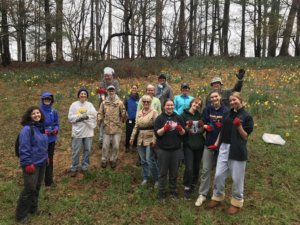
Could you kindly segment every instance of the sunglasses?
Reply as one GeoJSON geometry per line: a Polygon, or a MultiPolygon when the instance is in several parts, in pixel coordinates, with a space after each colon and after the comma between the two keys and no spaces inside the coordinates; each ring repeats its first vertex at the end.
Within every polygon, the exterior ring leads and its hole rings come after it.
{"type": "Polygon", "coordinates": [[[143,101],[143,103],[150,103],[150,101],[143,101]]]}

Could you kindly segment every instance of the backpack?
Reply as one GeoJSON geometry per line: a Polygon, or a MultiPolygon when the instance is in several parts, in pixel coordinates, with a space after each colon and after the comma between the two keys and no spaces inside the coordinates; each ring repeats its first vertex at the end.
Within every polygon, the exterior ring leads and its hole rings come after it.
{"type": "MultiPolygon", "coordinates": [[[[19,133],[16,139],[15,144],[15,155],[19,158],[20,157],[19,150],[19,139],[20,133],[19,133]]],[[[30,130],[32,138],[34,136],[34,132],[33,127],[34,126],[30,125],[30,130]]]]}

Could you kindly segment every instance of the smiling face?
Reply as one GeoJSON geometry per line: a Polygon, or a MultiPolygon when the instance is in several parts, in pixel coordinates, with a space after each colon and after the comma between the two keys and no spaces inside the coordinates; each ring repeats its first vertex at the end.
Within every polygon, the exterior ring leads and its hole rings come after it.
{"type": "Polygon", "coordinates": [[[48,97],[44,98],[43,99],[43,104],[46,105],[50,105],[52,100],[52,98],[48,97]]]}
{"type": "Polygon", "coordinates": [[[165,103],[164,107],[165,113],[170,115],[171,114],[173,113],[174,109],[174,105],[173,101],[169,100],[165,103]]]}
{"type": "Polygon", "coordinates": [[[189,90],[191,89],[188,88],[183,88],[181,89],[182,95],[188,96],[187,95],[189,94],[189,90]]]}
{"type": "Polygon", "coordinates": [[[152,86],[148,86],[146,92],[148,96],[149,94],[152,98],[154,95],[154,87],[152,86]]]}
{"type": "Polygon", "coordinates": [[[136,94],[138,90],[137,86],[133,85],[131,88],[131,92],[132,94],[136,94]]]}
{"type": "Polygon", "coordinates": [[[221,103],[221,97],[219,93],[216,92],[212,92],[214,93],[211,93],[210,97],[211,103],[215,106],[219,106],[221,103]]]}
{"type": "Polygon", "coordinates": [[[81,91],[79,95],[79,101],[83,103],[84,102],[87,100],[87,93],[85,91],[81,91]]]}
{"type": "Polygon", "coordinates": [[[39,122],[41,119],[41,113],[39,109],[34,109],[31,113],[31,120],[35,122],[39,122]]]}
{"type": "Polygon", "coordinates": [[[167,79],[159,78],[158,81],[158,83],[162,85],[165,84],[166,80],[167,79]]]}
{"type": "Polygon", "coordinates": [[[220,82],[214,82],[216,83],[212,83],[211,85],[214,90],[220,90],[222,86],[220,82]]]}
{"type": "Polygon", "coordinates": [[[242,101],[238,98],[236,96],[232,96],[232,94],[229,99],[229,101],[231,108],[235,109],[236,110],[240,109],[242,106],[242,101]]]}
{"type": "Polygon", "coordinates": [[[115,89],[108,89],[108,96],[110,97],[114,97],[115,95],[115,89]]]}
{"type": "Polygon", "coordinates": [[[191,109],[194,111],[199,110],[201,107],[201,101],[200,100],[197,100],[193,101],[193,102],[191,106],[191,109]]]}
{"type": "Polygon", "coordinates": [[[111,81],[112,79],[112,75],[110,74],[104,74],[104,79],[107,81],[111,81]]]}

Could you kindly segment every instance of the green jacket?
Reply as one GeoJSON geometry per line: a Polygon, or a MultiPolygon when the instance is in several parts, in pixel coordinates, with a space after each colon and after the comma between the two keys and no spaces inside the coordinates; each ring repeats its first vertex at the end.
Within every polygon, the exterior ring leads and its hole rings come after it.
{"type": "Polygon", "coordinates": [[[196,111],[195,115],[191,114],[189,111],[189,109],[185,109],[181,115],[183,119],[185,124],[186,124],[187,121],[191,120],[193,121],[193,125],[192,126],[190,129],[186,130],[186,133],[184,137],[184,147],[186,146],[192,149],[193,150],[201,150],[203,149],[205,140],[203,134],[203,128],[200,129],[198,126],[198,121],[202,119],[202,115],[197,111],[196,111]]]}

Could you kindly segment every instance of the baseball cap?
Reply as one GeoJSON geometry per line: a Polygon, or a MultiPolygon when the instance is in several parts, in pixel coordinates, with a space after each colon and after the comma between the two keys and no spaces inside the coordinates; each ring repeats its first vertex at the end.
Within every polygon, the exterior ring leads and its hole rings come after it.
{"type": "Polygon", "coordinates": [[[189,85],[186,83],[182,83],[181,85],[181,89],[190,89],[189,85]]]}
{"type": "Polygon", "coordinates": [[[223,84],[221,77],[217,76],[216,76],[214,77],[213,77],[210,84],[212,85],[214,83],[220,83],[222,86],[223,84]]]}

